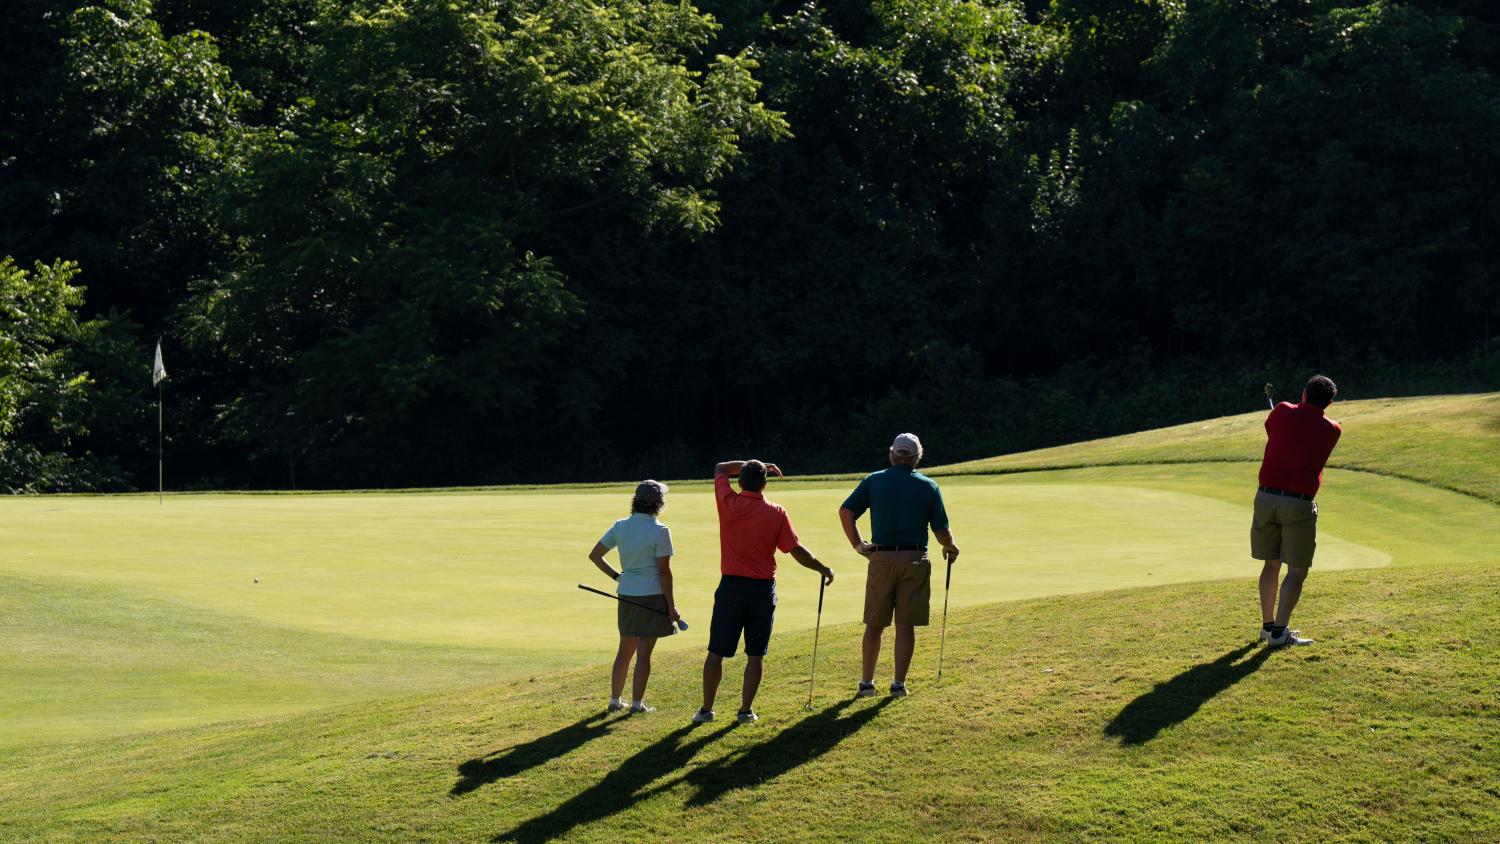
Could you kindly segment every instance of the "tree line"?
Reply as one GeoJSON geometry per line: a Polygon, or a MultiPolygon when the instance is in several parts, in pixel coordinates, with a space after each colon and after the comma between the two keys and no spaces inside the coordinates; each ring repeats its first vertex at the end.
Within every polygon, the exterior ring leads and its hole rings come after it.
{"type": "Polygon", "coordinates": [[[155,414],[149,351],[164,337],[169,485],[180,488],[464,484],[693,476],[724,454],[771,454],[797,472],[856,469],[877,462],[894,432],[916,429],[941,463],[1255,408],[1263,380],[1292,386],[1326,368],[1350,395],[1500,386],[1500,198],[1500,10],[1483,0],[1349,2],[1345,0],[873,0],[867,3],[625,0],[15,0],[0,73],[0,485],[14,491],[127,489],[154,481],[155,414]]]}

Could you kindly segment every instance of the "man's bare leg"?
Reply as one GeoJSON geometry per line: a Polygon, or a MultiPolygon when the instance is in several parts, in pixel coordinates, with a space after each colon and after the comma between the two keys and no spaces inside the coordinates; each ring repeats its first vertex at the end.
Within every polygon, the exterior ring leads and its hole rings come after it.
{"type": "Polygon", "coordinates": [[[723,657],[710,652],[706,658],[703,671],[703,701],[702,710],[712,712],[718,688],[721,682],[723,657]]]}
{"type": "Polygon", "coordinates": [[[763,657],[746,655],[747,662],[744,673],[741,711],[752,711],[755,697],[763,675],[763,657]]]}
{"type": "Polygon", "coordinates": [[[883,628],[870,625],[866,625],[862,644],[863,682],[872,682],[882,644],[883,628]]]}
{"type": "Polygon", "coordinates": [[[1263,624],[1274,624],[1278,590],[1278,579],[1282,562],[1278,560],[1267,560],[1264,564],[1259,583],[1260,598],[1262,608],[1263,624]]]}
{"type": "Polygon", "coordinates": [[[896,629],[894,647],[895,674],[894,679],[896,683],[904,683],[913,656],[915,644],[915,633],[913,625],[905,624],[895,624],[896,629]]]}
{"type": "Polygon", "coordinates": [[[1304,582],[1311,567],[1288,566],[1288,571],[1280,589],[1279,605],[1274,622],[1277,627],[1286,627],[1289,623],[1291,615],[1300,598],[1304,582]]]}

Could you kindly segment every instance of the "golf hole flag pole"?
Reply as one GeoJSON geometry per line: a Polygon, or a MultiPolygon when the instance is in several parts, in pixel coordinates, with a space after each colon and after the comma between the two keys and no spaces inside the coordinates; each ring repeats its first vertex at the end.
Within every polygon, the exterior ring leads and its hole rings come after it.
{"type": "Polygon", "coordinates": [[[168,377],[163,362],[161,341],[158,337],[152,369],[152,385],[158,389],[158,486],[159,504],[162,504],[164,475],[163,468],[163,393],[162,382],[168,377]]]}

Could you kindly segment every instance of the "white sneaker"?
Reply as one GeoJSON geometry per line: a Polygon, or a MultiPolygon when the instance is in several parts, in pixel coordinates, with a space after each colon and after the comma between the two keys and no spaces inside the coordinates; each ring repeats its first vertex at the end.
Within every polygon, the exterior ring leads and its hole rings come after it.
{"type": "Polygon", "coordinates": [[[630,706],[629,710],[630,714],[647,713],[655,712],[657,708],[646,705],[644,702],[633,702],[630,706]]]}
{"type": "Polygon", "coordinates": [[[876,688],[873,682],[860,681],[856,695],[858,698],[872,697],[876,695],[876,688]]]}
{"type": "Polygon", "coordinates": [[[695,713],[691,719],[693,723],[708,723],[714,721],[715,715],[713,710],[700,710],[695,713]]]}
{"type": "Polygon", "coordinates": [[[1297,631],[1293,631],[1288,628],[1281,637],[1271,637],[1266,640],[1269,648],[1276,648],[1286,646],[1303,646],[1313,644],[1315,640],[1299,636],[1297,631]]]}
{"type": "Polygon", "coordinates": [[[743,724],[753,723],[759,719],[755,712],[751,711],[741,711],[737,713],[737,719],[738,723],[743,724]]]}
{"type": "Polygon", "coordinates": [[[892,682],[889,693],[891,697],[902,698],[906,697],[909,693],[908,689],[904,682],[892,682]]]}
{"type": "MultiPolygon", "coordinates": [[[[1259,633],[1259,638],[1261,642],[1268,641],[1271,637],[1271,632],[1262,627],[1259,633]]],[[[1300,630],[1288,630],[1294,636],[1300,636],[1301,632],[1300,630]]]]}

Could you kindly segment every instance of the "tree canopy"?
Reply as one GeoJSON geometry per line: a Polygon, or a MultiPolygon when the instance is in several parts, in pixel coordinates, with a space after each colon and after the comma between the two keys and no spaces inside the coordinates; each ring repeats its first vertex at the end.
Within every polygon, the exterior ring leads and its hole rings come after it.
{"type": "Polygon", "coordinates": [[[1500,14],[1483,2],[1025,0],[874,0],[870,3],[606,0],[116,0],[58,3],[20,0],[0,83],[0,253],[10,254],[6,296],[68,303],[53,329],[7,321],[8,345],[54,361],[46,378],[3,369],[7,422],[1,454],[21,455],[23,429],[43,436],[10,472],[12,489],[68,487],[37,468],[42,455],[93,472],[78,488],[150,479],[148,347],[162,334],[172,357],[168,448],[183,484],[337,486],[569,480],[695,474],[718,457],[765,452],[807,471],[862,467],[897,430],[918,430],[946,461],[1252,408],[1257,384],[1328,369],[1353,391],[1495,386],[1500,379],[1495,181],[1500,181],[1500,14]]]}

